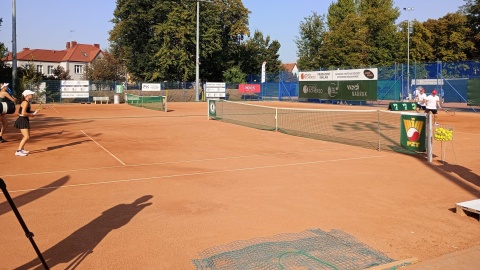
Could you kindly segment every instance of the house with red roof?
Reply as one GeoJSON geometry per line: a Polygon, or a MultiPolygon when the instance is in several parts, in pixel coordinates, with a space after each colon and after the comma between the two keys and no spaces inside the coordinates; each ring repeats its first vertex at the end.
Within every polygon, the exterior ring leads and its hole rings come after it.
{"type": "Polygon", "coordinates": [[[298,73],[299,71],[297,67],[296,63],[283,63],[282,66],[283,67],[285,71],[292,73],[294,76],[298,77],[298,73]]]}
{"type": "MultiPolygon", "coordinates": [[[[53,70],[59,66],[63,67],[66,70],[68,70],[72,80],[81,80],[84,72],[85,66],[96,59],[100,59],[104,57],[104,53],[100,48],[100,44],[80,44],[75,41],[66,42],[66,46],[65,50],[34,49],[26,48],[19,52],[17,52],[17,66],[21,67],[25,67],[29,65],[35,65],[37,71],[47,76],[53,75],[53,70]]],[[[2,60],[8,65],[12,67],[12,53],[10,52],[8,56],[2,60]]]]}

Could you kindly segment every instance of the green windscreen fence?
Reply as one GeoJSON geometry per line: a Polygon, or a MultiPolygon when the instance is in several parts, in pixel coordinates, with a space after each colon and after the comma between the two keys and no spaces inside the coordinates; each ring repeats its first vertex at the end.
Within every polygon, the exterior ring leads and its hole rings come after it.
{"type": "Polygon", "coordinates": [[[146,108],[149,109],[157,110],[166,111],[166,97],[164,96],[143,96],[128,94],[126,94],[126,96],[125,103],[129,105],[146,108]]]}
{"type": "Polygon", "coordinates": [[[480,79],[470,79],[468,80],[467,91],[467,105],[470,106],[480,106],[480,79]]]}

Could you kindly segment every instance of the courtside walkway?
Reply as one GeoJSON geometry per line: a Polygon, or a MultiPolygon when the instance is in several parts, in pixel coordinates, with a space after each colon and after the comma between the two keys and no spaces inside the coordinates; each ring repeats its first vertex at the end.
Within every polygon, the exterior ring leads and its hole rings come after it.
{"type": "Polygon", "coordinates": [[[476,270],[480,269],[480,246],[474,246],[474,247],[460,251],[444,255],[440,257],[408,266],[400,269],[411,270],[471,270],[476,270]]]}

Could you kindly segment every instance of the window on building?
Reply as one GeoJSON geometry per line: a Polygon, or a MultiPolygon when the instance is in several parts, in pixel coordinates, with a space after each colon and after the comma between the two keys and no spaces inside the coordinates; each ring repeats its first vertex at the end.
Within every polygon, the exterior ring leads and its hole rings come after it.
{"type": "Polygon", "coordinates": [[[75,74],[83,74],[83,65],[76,65],[74,66],[75,74]]]}
{"type": "Polygon", "coordinates": [[[50,66],[50,64],[47,68],[47,75],[54,75],[53,70],[54,72],[54,66],[50,66]]]}
{"type": "Polygon", "coordinates": [[[37,65],[37,72],[44,74],[43,73],[43,65],[37,65]]]}

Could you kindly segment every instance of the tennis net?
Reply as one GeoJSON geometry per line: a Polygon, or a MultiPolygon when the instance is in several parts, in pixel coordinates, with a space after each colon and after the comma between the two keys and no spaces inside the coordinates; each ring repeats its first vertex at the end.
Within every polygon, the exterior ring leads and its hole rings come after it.
{"type": "Polygon", "coordinates": [[[412,152],[401,146],[400,141],[401,124],[399,112],[395,112],[380,110],[340,110],[318,109],[282,108],[264,106],[246,103],[217,100],[214,119],[264,130],[272,130],[298,136],[334,142],[382,150],[388,150],[400,152],[412,152]]]}
{"type": "Polygon", "coordinates": [[[130,94],[126,94],[126,96],[125,103],[126,103],[133,106],[141,107],[149,109],[165,111],[167,111],[166,102],[166,97],[164,96],[142,96],[130,94]]]}

